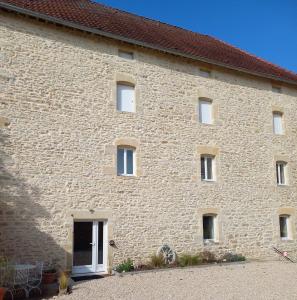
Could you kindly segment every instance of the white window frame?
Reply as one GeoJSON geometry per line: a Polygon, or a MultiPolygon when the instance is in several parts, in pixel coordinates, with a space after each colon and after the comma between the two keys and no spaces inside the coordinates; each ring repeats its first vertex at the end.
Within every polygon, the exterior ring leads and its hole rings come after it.
{"type": "Polygon", "coordinates": [[[123,58],[124,59],[130,60],[134,60],[134,53],[131,51],[127,51],[119,49],[118,52],[119,57],[123,58]]]}
{"type": "Polygon", "coordinates": [[[135,113],[136,109],[136,99],[135,86],[136,85],[125,82],[117,82],[116,87],[116,107],[118,112],[135,113]],[[122,88],[124,87],[130,90],[133,90],[133,100],[132,98],[133,103],[130,110],[124,110],[121,106],[120,108],[120,103],[122,99],[119,98],[120,94],[119,92],[121,88],[122,88]]]}
{"type": "Polygon", "coordinates": [[[273,130],[274,134],[279,135],[283,135],[284,133],[284,129],[283,114],[284,113],[275,111],[274,113],[273,111],[273,130]],[[278,132],[277,120],[280,120],[280,129],[278,132]]]}
{"type": "Polygon", "coordinates": [[[212,182],[215,181],[216,176],[215,171],[215,156],[211,155],[208,155],[202,154],[200,158],[200,165],[202,162],[202,158],[204,158],[204,162],[205,178],[202,178],[202,166],[200,166],[200,170],[201,180],[204,181],[212,182]],[[206,158],[210,158],[211,159],[211,163],[212,177],[210,180],[208,177],[208,159],[206,158]]]}
{"type": "Polygon", "coordinates": [[[218,242],[218,216],[217,214],[207,213],[208,214],[203,214],[202,219],[202,231],[203,239],[204,243],[214,242],[218,242]],[[204,217],[211,217],[213,221],[213,238],[205,238],[204,235],[204,217]]]}
{"type": "Polygon", "coordinates": [[[213,124],[213,104],[212,100],[205,98],[200,98],[198,102],[198,112],[199,122],[202,124],[210,125],[213,124]],[[209,105],[210,110],[209,113],[211,115],[207,116],[207,119],[209,119],[209,121],[204,121],[205,117],[203,116],[202,107],[203,104],[205,104],[209,105]]]}
{"type": "Polygon", "coordinates": [[[282,186],[287,185],[287,163],[283,161],[277,161],[276,164],[276,169],[277,185],[282,186]],[[281,172],[281,166],[283,166],[283,182],[281,182],[282,175],[281,172]]]}
{"type": "Polygon", "coordinates": [[[135,173],[136,167],[136,152],[135,148],[131,147],[120,146],[118,147],[117,148],[117,161],[118,159],[118,151],[121,150],[119,149],[124,150],[124,172],[122,173],[119,172],[118,165],[118,160],[117,163],[117,175],[120,176],[129,176],[127,177],[135,176],[136,172],[135,173]],[[129,151],[133,151],[133,161],[132,159],[133,165],[133,172],[132,174],[128,174],[127,171],[127,153],[128,149],[129,151]]]}
{"type": "Polygon", "coordinates": [[[291,216],[286,214],[281,214],[283,215],[279,215],[279,227],[280,225],[279,230],[280,228],[279,232],[281,240],[292,240],[292,230],[291,225],[292,227],[291,220],[291,216]],[[282,237],[281,235],[281,231],[280,218],[285,218],[286,221],[287,235],[286,237],[282,237]]]}

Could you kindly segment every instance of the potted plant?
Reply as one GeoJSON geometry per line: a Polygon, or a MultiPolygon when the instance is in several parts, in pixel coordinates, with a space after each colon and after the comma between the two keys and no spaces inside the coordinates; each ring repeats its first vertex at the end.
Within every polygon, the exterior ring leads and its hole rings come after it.
{"type": "Polygon", "coordinates": [[[66,273],[67,272],[61,272],[61,274],[59,278],[59,295],[66,295],[68,292],[69,283],[69,279],[66,273]]]}
{"type": "Polygon", "coordinates": [[[44,268],[42,276],[42,283],[45,284],[51,284],[55,282],[56,282],[57,276],[57,270],[54,263],[51,262],[44,268]]]}

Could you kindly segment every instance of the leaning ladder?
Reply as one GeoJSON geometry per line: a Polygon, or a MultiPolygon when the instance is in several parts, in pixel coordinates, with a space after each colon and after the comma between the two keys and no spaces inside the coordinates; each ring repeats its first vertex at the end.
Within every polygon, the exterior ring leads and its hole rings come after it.
{"type": "Polygon", "coordinates": [[[275,247],[272,247],[275,253],[276,253],[286,260],[291,262],[294,263],[295,263],[295,261],[291,259],[288,255],[288,252],[284,251],[285,252],[281,251],[275,247]]]}

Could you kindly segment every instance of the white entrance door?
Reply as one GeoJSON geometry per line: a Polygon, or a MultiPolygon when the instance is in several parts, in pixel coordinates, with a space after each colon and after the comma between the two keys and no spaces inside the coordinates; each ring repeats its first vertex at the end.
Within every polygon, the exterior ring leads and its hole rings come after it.
{"type": "Polygon", "coordinates": [[[73,267],[72,272],[75,274],[79,274],[83,275],[86,274],[95,273],[106,272],[107,248],[107,221],[75,221],[74,224],[73,249],[73,267]]]}

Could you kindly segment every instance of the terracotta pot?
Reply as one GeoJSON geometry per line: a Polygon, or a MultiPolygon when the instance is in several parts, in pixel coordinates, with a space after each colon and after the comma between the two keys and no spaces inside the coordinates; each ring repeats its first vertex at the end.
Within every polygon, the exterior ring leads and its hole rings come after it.
{"type": "Polygon", "coordinates": [[[42,283],[45,284],[51,284],[55,282],[57,278],[57,272],[44,272],[42,278],[42,283]]]}
{"type": "Polygon", "coordinates": [[[4,296],[6,292],[6,288],[0,287],[0,300],[3,300],[4,298],[4,296]]]}

